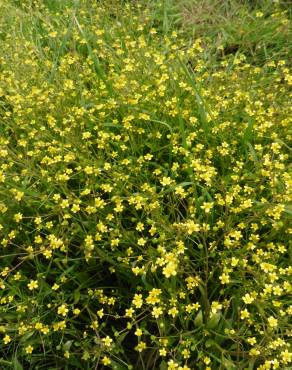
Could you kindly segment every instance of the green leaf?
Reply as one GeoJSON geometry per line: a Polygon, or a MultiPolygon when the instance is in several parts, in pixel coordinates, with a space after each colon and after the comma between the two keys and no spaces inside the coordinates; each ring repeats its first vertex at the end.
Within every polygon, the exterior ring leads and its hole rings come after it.
{"type": "Polygon", "coordinates": [[[213,314],[208,321],[206,326],[210,329],[214,329],[218,324],[222,315],[220,314],[222,313],[215,313],[217,314],[213,314]]]}
{"type": "Polygon", "coordinates": [[[117,344],[121,344],[124,340],[125,338],[128,334],[128,332],[125,332],[120,335],[118,337],[116,341],[117,344]]]}
{"type": "Polygon", "coordinates": [[[66,341],[66,342],[63,346],[64,351],[69,351],[71,346],[73,342],[72,340],[70,340],[66,341]]]}
{"type": "Polygon", "coordinates": [[[292,207],[291,207],[287,205],[286,205],[284,209],[284,212],[290,215],[292,215],[292,207]]]}
{"type": "Polygon", "coordinates": [[[77,304],[79,302],[80,298],[80,290],[78,289],[77,288],[74,292],[74,304],[77,304]]]}
{"type": "Polygon", "coordinates": [[[255,163],[258,163],[259,161],[256,153],[253,147],[250,142],[247,142],[247,144],[249,148],[251,154],[255,163]]]}
{"type": "MultiPolygon", "coordinates": [[[[246,143],[248,145],[249,142],[251,141],[253,133],[253,129],[254,123],[255,121],[251,119],[249,119],[248,125],[244,133],[243,138],[244,143],[246,143]]],[[[250,148],[250,145],[249,146],[250,148]]]]}
{"type": "Polygon", "coordinates": [[[19,341],[19,343],[21,343],[25,342],[30,338],[33,336],[34,332],[32,331],[30,332],[29,332],[23,335],[19,341]]]}
{"type": "Polygon", "coordinates": [[[202,310],[200,310],[196,316],[195,320],[194,321],[195,326],[202,326],[203,322],[203,317],[202,310]]]}
{"type": "Polygon", "coordinates": [[[215,343],[213,339],[207,339],[206,343],[205,341],[205,347],[207,348],[209,348],[215,345],[213,344],[215,343]]]}
{"type": "Polygon", "coordinates": [[[222,359],[222,364],[226,369],[231,370],[236,370],[237,368],[235,364],[230,360],[224,357],[222,359]]]}
{"type": "Polygon", "coordinates": [[[12,362],[4,360],[5,359],[0,358],[0,364],[7,365],[7,366],[11,366],[14,364],[12,362]]]}
{"type": "Polygon", "coordinates": [[[160,365],[159,370],[167,370],[167,363],[163,360],[160,365]]]}
{"type": "Polygon", "coordinates": [[[13,369],[16,370],[23,370],[23,366],[21,364],[18,360],[16,356],[17,355],[15,355],[12,360],[13,369]]]}
{"type": "Polygon", "coordinates": [[[89,280],[89,275],[85,272],[80,272],[75,275],[75,276],[77,280],[81,285],[85,283],[89,280]]]}

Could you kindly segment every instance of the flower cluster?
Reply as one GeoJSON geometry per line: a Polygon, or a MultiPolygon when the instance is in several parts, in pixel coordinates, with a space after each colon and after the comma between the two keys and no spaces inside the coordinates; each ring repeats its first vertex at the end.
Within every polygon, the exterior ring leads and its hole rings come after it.
{"type": "MultiPolygon", "coordinates": [[[[189,38],[179,30],[165,30],[150,7],[137,3],[111,6],[105,2],[62,2],[55,8],[46,1],[23,2],[17,12],[8,1],[3,1],[3,10],[15,25],[0,33],[0,340],[1,363],[34,367],[82,369],[88,368],[185,370],[196,369],[285,369],[292,359],[289,337],[290,294],[289,239],[292,230],[289,224],[292,179],[289,167],[292,69],[288,62],[275,56],[258,65],[252,63],[247,52],[227,53],[223,42],[213,52],[210,38],[189,38]]],[[[275,6],[275,11],[268,16],[277,24],[277,33],[286,32],[288,14],[275,6]]],[[[259,12],[255,16],[258,22],[268,22],[259,12]]]]}

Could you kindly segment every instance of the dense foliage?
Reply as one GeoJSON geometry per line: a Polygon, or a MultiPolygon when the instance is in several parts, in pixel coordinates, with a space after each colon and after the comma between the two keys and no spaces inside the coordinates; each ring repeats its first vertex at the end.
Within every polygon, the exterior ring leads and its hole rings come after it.
{"type": "Polygon", "coordinates": [[[0,1],[0,288],[0,369],[158,369],[162,370],[215,369],[288,369],[292,356],[289,340],[291,307],[289,299],[291,292],[289,257],[289,222],[292,183],[289,168],[291,133],[291,23],[288,10],[269,0],[256,9],[241,4],[243,24],[234,30],[210,25],[196,27],[182,6],[172,8],[170,2],[30,1],[0,1]]]}

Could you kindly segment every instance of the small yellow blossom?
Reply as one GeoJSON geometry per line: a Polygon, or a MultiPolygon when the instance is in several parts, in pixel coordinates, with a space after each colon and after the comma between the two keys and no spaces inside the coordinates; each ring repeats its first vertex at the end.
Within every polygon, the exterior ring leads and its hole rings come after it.
{"type": "Polygon", "coordinates": [[[202,206],[201,205],[201,209],[202,209],[206,212],[204,213],[209,213],[210,211],[213,207],[213,202],[204,202],[202,206]]]}
{"type": "Polygon", "coordinates": [[[273,328],[277,327],[278,323],[278,320],[272,316],[271,315],[268,319],[268,325],[272,328],[273,328]]]}
{"type": "Polygon", "coordinates": [[[211,305],[211,311],[214,315],[215,314],[220,310],[222,309],[223,305],[216,301],[213,301],[211,305]]]}
{"type": "Polygon", "coordinates": [[[11,342],[11,337],[10,336],[6,334],[3,339],[4,344],[9,344],[7,343],[11,342]]]}
{"type": "Polygon", "coordinates": [[[241,311],[240,315],[241,319],[245,319],[251,316],[250,315],[250,314],[247,309],[245,309],[241,311]]]}
{"type": "Polygon", "coordinates": [[[173,261],[169,261],[163,269],[163,274],[164,274],[166,278],[177,275],[177,263],[173,261]]]}
{"type": "Polygon", "coordinates": [[[27,347],[26,345],[25,351],[27,354],[31,354],[33,351],[33,346],[29,345],[27,347]]]}
{"type": "Polygon", "coordinates": [[[146,350],[146,343],[144,341],[140,341],[136,347],[135,348],[138,352],[142,352],[145,348],[146,350]]]}
{"type": "Polygon", "coordinates": [[[141,308],[143,304],[143,299],[141,294],[135,294],[134,297],[133,301],[133,305],[137,308],[141,308]]]}
{"type": "Polygon", "coordinates": [[[29,282],[27,285],[29,289],[30,290],[34,290],[38,288],[38,281],[36,280],[30,280],[30,284],[29,282]]]}
{"type": "Polygon", "coordinates": [[[102,358],[102,361],[103,365],[108,366],[111,364],[111,361],[109,357],[105,356],[102,358]]]}
{"type": "Polygon", "coordinates": [[[68,309],[65,304],[61,304],[63,305],[59,306],[57,312],[59,315],[66,316],[69,310],[68,309]]]}
{"type": "Polygon", "coordinates": [[[110,347],[113,341],[109,336],[106,336],[106,337],[102,339],[103,344],[107,347],[110,347]]]}
{"type": "Polygon", "coordinates": [[[135,332],[135,335],[139,337],[142,336],[143,333],[141,329],[139,328],[137,328],[135,332]]]}

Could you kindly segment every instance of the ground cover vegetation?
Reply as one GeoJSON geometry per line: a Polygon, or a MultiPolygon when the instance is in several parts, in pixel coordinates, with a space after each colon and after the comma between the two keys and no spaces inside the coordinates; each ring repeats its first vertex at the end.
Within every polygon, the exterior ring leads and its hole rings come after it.
{"type": "Polygon", "coordinates": [[[0,0],[0,342],[0,369],[114,369],[205,370],[228,369],[291,369],[291,324],[291,267],[289,263],[291,200],[291,95],[292,78],[291,63],[291,3],[285,1],[195,0],[134,1],[52,0],[0,0]]]}

